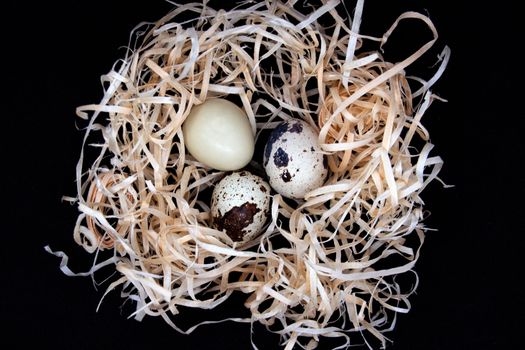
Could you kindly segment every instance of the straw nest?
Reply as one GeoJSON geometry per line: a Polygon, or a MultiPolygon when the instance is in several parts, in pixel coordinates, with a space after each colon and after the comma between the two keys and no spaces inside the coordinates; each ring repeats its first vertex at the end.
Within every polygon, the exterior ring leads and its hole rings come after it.
{"type": "MultiPolygon", "coordinates": [[[[409,296],[417,284],[417,274],[411,286],[401,285],[394,276],[412,272],[424,240],[423,205],[420,194],[429,182],[436,178],[443,160],[430,154],[429,135],[420,120],[435,97],[428,89],[442,74],[449,56],[448,47],[442,52],[441,62],[430,81],[406,77],[404,69],[426,52],[438,37],[430,19],[413,11],[402,14],[381,39],[359,34],[363,1],[358,1],[353,18],[343,18],[341,1],[327,1],[306,11],[279,1],[269,1],[243,4],[230,11],[216,10],[200,3],[181,5],[156,23],[137,27],[133,36],[135,43],[104,78],[104,97],[99,104],[78,107],[77,114],[87,121],[83,151],[77,170],[78,196],[73,199],[81,210],[74,233],[75,241],[98,258],[88,275],[107,265],[117,270],[118,278],[108,287],[107,292],[119,287],[124,297],[137,303],[133,316],[140,320],[144,315],[160,316],[176,329],[189,334],[196,326],[183,330],[176,325],[174,315],[184,311],[181,307],[212,309],[236,293],[243,293],[251,317],[230,319],[239,322],[259,322],[281,335],[286,350],[296,345],[314,349],[322,336],[343,338],[343,347],[349,345],[352,332],[371,333],[384,345],[387,340],[382,333],[395,325],[395,313],[410,311],[409,296]],[[272,194],[271,217],[263,234],[242,246],[210,226],[210,209],[206,194],[225,175],[196,161],[186,152],[181,127],[192,107],[212,97],[225,97],[243,105],[255,136],[285,120],[298,117],[319,130],[319,141],[328,158],[329,176],[325,185],[308,193],[304,201],[285,200],[278,194],[272,194]],[[412,18],[423,22],[434,37],[402,62],[395,64],[384,62],[379,49],[402,20],[412,18]],[[361,52],[363,41],[377,42],[377,51],[361,52]],[[86,150],[98,152],[89,162],[84,158],[86,150]],[[422,140],[419,150],[412,144],[414,139],[422,140]]],[[[66,254],[54,253],[63,257],[62,269],[69,273],[66,254]]]]}

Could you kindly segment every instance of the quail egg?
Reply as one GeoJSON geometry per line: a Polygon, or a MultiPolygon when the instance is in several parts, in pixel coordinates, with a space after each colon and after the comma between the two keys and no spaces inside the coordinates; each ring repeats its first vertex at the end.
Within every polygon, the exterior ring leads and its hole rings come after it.
{"type": "Polygon", "coordinates": [[[289,198],[298,199],[304,198],[306,193],[323,185],[328,173],[327,158],[321,151],[318,141],[318,134],[309,124],[301,120],[291,120],[279,124],[271,133],[264,149],[264,165],[271,187],[276,191],[282,195],[289,198]]]}
{"type": "Polygon", "coordinates": [[[212,194],[212,199],[211,210],[213,226],[218,230],[223,231],[235,242],[246,242],[256,237],[262,230],[269,216],[270,200],[270,186],[261,178],[252,174],[246,170],[239,172],[235,172],[223,178],[216,186],[212,194]]]}

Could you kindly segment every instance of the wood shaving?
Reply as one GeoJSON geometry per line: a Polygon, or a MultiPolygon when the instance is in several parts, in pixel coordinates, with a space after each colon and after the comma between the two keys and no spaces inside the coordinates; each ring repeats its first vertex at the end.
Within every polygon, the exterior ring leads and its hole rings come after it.
{"type": "MultiPolygon", "coordinates": [[[[388,340],[383,333],[395,327],[395,314],[410,311],[409,296],[416,287],[403,285],[394,277],[413,273],[425,236],[422,190],[439,174],[443,161],[432,155],[429,134],[420,121],[435,97],[429,89],[444,71],[451,51],[445,47],[435,75],[428,81],[407,78],[404,70],[433,46],[439,34],[428,17],[412,11],[402,14],[381,39],[359,34],[363,2],[358,0],[354,17],[345,21],[340,15],[344,10],[340,1],[329,0],[306,14],[282,1],[246,2],[230,11],[216,10],[202,3],[180,5],[153,25],[137,27],[132,38],[138,43],[102,78],[105,93],[100,103],[77,108],[78,117],[88,120],[82,152],[77,168],[77,202],[80,213],[74,232],[75,241],[90,253],[114,252],[109,258],[82,275],[90,275],[109,264],[121,275],[106,290],[106,294],[120,286],[123,297],[137,302],[133,316],[140,321],[145,315],[160,316],[179,332],[189,333],[202,324],[219,322],[206,320],[183,331],[173,320],[183,307],[212,309],[236,293],[244,293],[251,317],[224,320],[262,324],[282,337],[283,348],[315,348],[322,337],[341,337],[343,349],[359,341],[354,333],[371,334],[385,346],[388,340]],[[255,135],[289,118],[301,118],[319,130],[319,142],[326,153],[330,172],[325,185],[308,193],[304,201],[285,201],[279,194],[273,195],[270,224],[263,235],[241,246],[210,226],[210,207],[201,195],[224,175],[200,163],[186,153],[181,126],[193,107],[212,97],[234,97],[245,110],[255,135]],[[418,19],[431,31],[432,39],[400,63],[385,62],[379,49],[404,19],[418,19]],[[365,40],[378,43],[378,51],[362,53],[360,49],[365,40]],[[99,152],[91,162],[85,159],[87,152],[99,152]],[[421,150],[411,143],[416,137],[423,141],[421,150]],[[414,93],[410,92],[415,83],[422,86],[414,93]]],[[[55,252],[62,260],[61,269],[70,276],[65,253],[55,252]]]]}

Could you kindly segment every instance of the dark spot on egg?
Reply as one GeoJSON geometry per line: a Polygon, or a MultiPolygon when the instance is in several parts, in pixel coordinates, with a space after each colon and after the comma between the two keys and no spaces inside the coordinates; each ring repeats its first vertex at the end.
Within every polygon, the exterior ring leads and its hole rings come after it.
{"type": "Polygon", "coordinates": [[[289,170],[285,170],[281,175],[282,180],[285,182],[289,182],[291,179],[292,178],[289,172],[287,171],[289,170]]]}
{"type": "Polygon", "coordinates": [[[243,241],[246,227],[253,223],[254,217],[260,210],[256,204],[247,202],[240,206],[235,206],[223,215],[215,217],[213,219],[214,226],[221,231],[225,230],[227,235],[234,241],[243,241]]]}
{"type": "Polygon", "coordinates": [[[266,166],[270,157],[271,152],[273,147],[273,144],[288,130],[288,123],[284,122],[280,124],[271,132],[271,133],[265,146],[264,153],[264,166],[266,166]]]}
{"type": "Polygon", "coordinates": [[[260,189],[263,193],[266,193],[267,191],[266,187],[262,185],[261,184],[260,189]]]}
{"type": "Polygon", "coordinates": [[[278,167],[283,167],[287,166],[289,161],[288,155],[280,146],[275,153],[274,153],[273,159],[274,157],[274,164],[278,167]]]}
{"type": "Polygon", "coordinates": [[[323,164],[325,169],[328,169],[328,160],[326,156],[324,156],[323,159],[323,164]]]}
{"type": "Polygon", "coordinates": [[[312,151],[310,152],[315,152],[315,150],[313,146],[312,146],[310,150],[312,151]]]}
{"type": "Polygon", "coordinates": [[[297,122],[293,124],[293,125],[289,130],[289,132],[296,133],[301,133],[303,129],[303,125],[299,122],[297,122]]]}

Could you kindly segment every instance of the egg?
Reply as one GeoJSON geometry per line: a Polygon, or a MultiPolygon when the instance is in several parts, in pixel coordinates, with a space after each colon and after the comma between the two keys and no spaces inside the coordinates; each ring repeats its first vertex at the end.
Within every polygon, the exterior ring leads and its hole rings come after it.
{"type": "Polygon", "coordinates": [[[318,142],[318,134],[310,125],[301,120],[291,120],[279,124],[271,133],[264,149],[264,167],[268,176],[271,187],[276,191],[282,195],[289,198],[298,199],[304,198],[306,193],[323,185],[328,173],[327,159],[321,152],[318,142]]]}
{"type": "Polygon", "coordinates": [[[243,110],[233,103],[224,99],[214,98],[192,108],[182,127],[185,145],[189,153],[198,161],[214,169],[226,171],[238,170],[248,164],[252,158],[255,146],[255,140],[249,120],[243,110]]]}
{"type": "Polygon", "coordinates": [[[270,200],[270,195],[271,187],[261,178],[254,175],[247,171],[241,171],[230,174],[223,178],[216,186],[212,194],[212,199],[211,210],[213,227],[224,232],[235,242],[246,242],[256,237],[262,230],[269,216],[270,200]]]}

